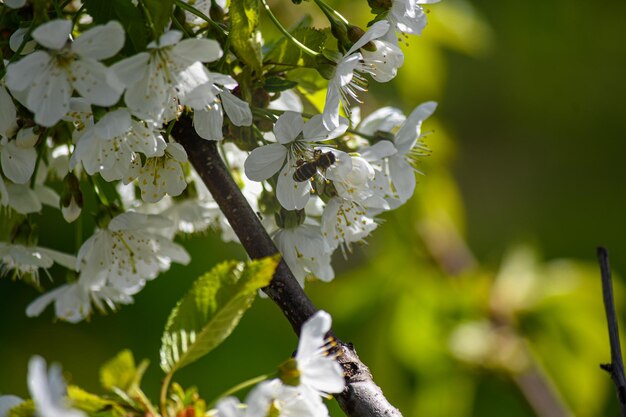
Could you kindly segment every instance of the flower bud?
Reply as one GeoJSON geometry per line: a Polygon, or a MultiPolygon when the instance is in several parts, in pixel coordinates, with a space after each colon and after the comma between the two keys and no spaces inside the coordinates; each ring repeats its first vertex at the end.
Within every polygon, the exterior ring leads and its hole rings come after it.
{"type": "Polygon", "coordinates": [[[287,210],[281,207],[279,212],[275,213],[275,219],[276,223],[280,228],[284,229],[288,229],[297,227],[304,223],[306,218],[306,214],[304,210],[292,210],[294,211],[287,210]]]}
{"type": "Polygon", "coordinates": [[[71,223],[79,217],[81,213],[83,205],[83,196],[79,186],[79,182],[76,176],[70,171],[63,180],[64,186],[60,202],[61,209],[64,219],[69,223],[71,223]]]}
{"type": "Polygon", "coordinates": [[[333,76],[335,71],[336,65],[335,63],[322,55],[320,55],[315,58],[316,62],[316,69],[321,76],[329,81],[333,76]]]}

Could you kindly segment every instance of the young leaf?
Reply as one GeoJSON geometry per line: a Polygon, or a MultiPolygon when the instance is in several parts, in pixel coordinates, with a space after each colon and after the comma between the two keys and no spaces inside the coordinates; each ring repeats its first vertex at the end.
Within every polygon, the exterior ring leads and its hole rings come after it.
{"type": "Polygon", "coordinates": [[[134,6],[130,0],[111,0],[107,1],[95,0],[85,0],[84,5],[96,24],[104,24],[112,20],[116,20],[120,22],[126,32],[126,43],[124,51],[127,55],[131,55],[145,49],[148,42],[147,33],[147,26],[139,10],[134,6]]]}
{"type": "Polygon", "coordinates": [[[243,263],[232,261],[219,264],[196,281],[190,290],[178,303],[171,312],[162,337],[162,345],[160,351],[161,367],[165,372],[172,373],[205,355],[221,343],[234,329],[245,312],[251,305],[259,289],[268,285],[279,261],[279,257],[275,256],[243,263]]]}
{"type": "Polygon", "coordinates": [[[121,417],[126,414],[123,408],[115,402],[90,393],[76,386],[71,385],[67,387],[67,393],[68,397],[71,401],[72,406],[90,414],[98,413],[99,416],[108,417],[121,417]]]}
{"type": "MultiPolygon", "coordinates": [[[[293,44],[290,40],[283,38],[280,42],[275,45],[267,55],[265,61],[277,64],[315,66],[315,58],[307,54],[293,44]]],[[[327,28],[322,30],[310,27],[299,27],[290,33],[297,39],[297,40],[316,52],[321,50],[328,39],[330,32],[327,28]]]]}
{"type": "Polygon", "coordinates": [[[290,89],[298,85],[298,83],[294,81],[287,80],[283,78],[279,77],[272,76],[267,78],[266,78],[263,86],[266,91],[271,92],[278,92],[290,89]]]}
{"type": "Polygon", "coordinates": [[[256,0],[240,0],[231,2],[229,14],[231,20],[230,37],[230,41],[238,58],[259,73],[262,64],[261,47],[257,37],[257,29],[259,22],[259,2],[256,0]]]}
{"type": "Polygon", "coordinates": [[[125,392],[129,392],[134,388],[139,386],[142,377],[149,362],[145,360],[140,363],[139,367],[136,367],[134,358],[130,350],[123,350],[110,360],[105,363],[100,369],[100,378],[101,384],[105,389],[110,390],[119,389],[125,392]]]}

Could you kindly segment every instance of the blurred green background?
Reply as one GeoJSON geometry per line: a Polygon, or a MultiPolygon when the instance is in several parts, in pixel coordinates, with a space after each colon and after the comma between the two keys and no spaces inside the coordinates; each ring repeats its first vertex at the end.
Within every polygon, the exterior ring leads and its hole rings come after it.
{"type": "MultiPolygon", "coordinates": [[[[564,0],[514,2],[447,0],[427,7],[429,23],[422,36],[409,38],[404,67],[392,84],[372,85],[362,114],[382,105],[394,105],[408,112],[420,102],[433,99],[440,103],[436,116],[425,125],[425,131],[434,131],[425,139],[434,152],[424,163],[415,198],[400,210],[384,216],[384,225],[346,261],[336,257],[337,278],[330,284],[311,283],[306,289],[318,306],[333,314],[337,335],[353,343],[388,397],[407,416],[602,416],[618,414],[610,378],[597,367],[610,359],[595,252],[597,244],[609,247],[616,272],[626,271],[626,209],[624,157],[626,150],[623,134],[626,62],[626,1],[579,4],[564,0]]],[[[168,312],[189,287],[194,278],[220,260],[245,257],[238,245],[223,245],[214,234],[185,241],[194,261],[188,268],[178,266],[149,284],[136,298],[136,303],[108,316],[94,316],[89,324],[53,323],[51,311],[36,319],[26,319],[24,309],[38,294],[26,285],[0,279],[0,393],[27,396],[26,369],[29,357],[35,353],[62,364],[71,382],[93,392],[101,392],[97,378],[98,367],[125,347],[152,362],[143,384],[150,398],[156,399],[162,374],[158,366],[159,341],[168,312]]],[[[257,300],[233,335],[213,353],[176,375],[182,385],[196,385],[207,400],[238,382],[268,371],[292,353],[298,341],[276,307],[267,300],[257,300]]],[[[73,251],[73,239],[58,241],[67,234],[58,215],[44,212],[41,243],[73,251]]],[[[366,0],[330,2],[353,22],[364,26],[370,18],[366,0]]],[[[306,12],[316,12],[312,5],[271,2],[283,23],[292,22],[306,12]]],[[[625,305],[618,277],[618,305],[625,305]]],[[[333,402],[331,415],[342,415],[333,402]]]]}

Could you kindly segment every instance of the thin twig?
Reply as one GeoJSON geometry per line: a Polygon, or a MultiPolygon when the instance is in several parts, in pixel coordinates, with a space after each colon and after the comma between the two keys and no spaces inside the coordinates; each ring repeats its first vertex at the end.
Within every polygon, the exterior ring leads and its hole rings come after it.
{"type": "MultiPolygon", "coordinates": [[[[205,140],[198,136],[189,117],[184,116],[177,122],[172,131],[172,135],[185,149],[191,162],[229,222],[249,256],[254,259],[273,255],[279,252],[258,218],[246,200],[221,159],[215,142],[205,140]]],[[[360,361],[353,346],[347,343],[342,342],[335,337],[338,343],[339,353],[337,359],[344,369],[347,386],[343,393],[336,396],[337,401],[346,414],[351,417],[402,417],[401,413],[387,401],[382,391],[374,382],[367,366],[360,361]]],[[[263,290],[280,308],[292,326],[295,332],[299,335],[302,324],[316,312],[316,308],[297,282],[287,265],[281,261],[269,286],[263,290]]]]}
{"type": "Polygon", "coordinates": [[[611,351],[611,363],[600,365],[602,369],[610,373],[616,387],[618,399],[620,404],[620,417],[626,417],[626,380],[620,344],[619,335],[618,324],[615,312],[614,300],[611,275],[608,253],[606,249],[602,247],[597,247],[597,255],[601,271],[603,298],[608,326],[610,347],[611,351]]]}

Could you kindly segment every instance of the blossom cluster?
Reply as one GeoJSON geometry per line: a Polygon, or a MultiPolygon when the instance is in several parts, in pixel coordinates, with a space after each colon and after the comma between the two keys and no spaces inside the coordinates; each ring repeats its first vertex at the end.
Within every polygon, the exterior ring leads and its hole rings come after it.
{"type": "MultiPolygon", "coordinates": [[[[247,396],[245,403],[233,396],[221,398],[210,415],[218,417],[256,417],[277,416],[328,417],[329,413],[322,398],[329,398],[330,394],[341,393],[345,387],[344,373],[331,351],[335,346],[334,339],[325,337],[331,326],[331,316],[323,311],[319,311],[303,325],[296,354],[279,367],[278,378],[263,381],[253,388],[247,396]]],[[[35,356],[30,359],[28,374],[28,384],[37,416],[42,417],[66,416],[71,417],[85,417],[86,413],[74,407],[67,395],[67,388],[59,364],[53,364],[48,371],[45,360],[39,356],[35,356]]],[[[6,417],[10,410],[22,404],[23,400],[13,395],[2,395],[0,399],[0,417],[6,417]]]]}
{"type": "MultiPolygon", "coordinates": [[[[305,90],[287,76],[292,66],[260,61],[255,68],[237,47],[224,39],[238,36],[224,3],[209,1],[188,2],[183,14],[177,13],[161,32],[153,28],[152,39],[139,49],[125,24],[114,20],[102,21],[80,2],[66,2],[61,14],[56,9],[42,13],[56,15],[41,24],[31,9],[44,6],[22,1],[5,1],[3,5],[21,16],[31,14],[32,20],[12,29],[0,84],[0,201],[9,231],[0,244],[0,273],[43,286],[37,272],[55,263],[70,270],[68,281],[41,296],[26,309],[29,316],[36,316],[53,303],[57,318],[75,323],[89,317],[94,308],[102,311],[126,304],[151,280],[170,268],[172,263],[187,264],[191,258],[182,245],[173,242],[175,235],[206,232],[211,227],[219,230],[224,241],[237,241],[237,237],[188,159],[187,151],[170,134],[175,123],[185,116],[191,119],[199,140],[216,141],[224,159],[253,210],[262,216],[263,223],[302,287],[307,279],[333,280],[332,255],[338,248],[347,256],[353,244],[363,241],[378,225],[377,215],[403,205],[414,193],[416,164],[429,152],[423,140],[422,124],[435,110],[436,102],[421,103],[407,117],[396,107],[383,107],[359,121],[358,103],[369,82],[389,82],[404,62],[397,35],[420,34],[426,22],[421,5],[435,0],[394,0],[375,7],[383,9],[366,32],[349,23],[321,0],[315,2],[328,17],[338,49],[312,50],[291,38],[319,61],[318,78],[329,80],[324,103],[316,115],[302,109],[310,104],[305,90]],[[92,235],[84,240],[79,231],[75,256],[38,246],[34,216],[45,205],[58,209],[65,220],[93,225],[92,235]],[[271,89],[267,85],[272,77],[281,81],[271,89]]],[[[268,382],[265,396],[279,388],[268,382]]],[[[252,37],[261,51],[262,36],[252,37]]],[[[286,388],[280,395],[292,396],[286,388]]]]}

